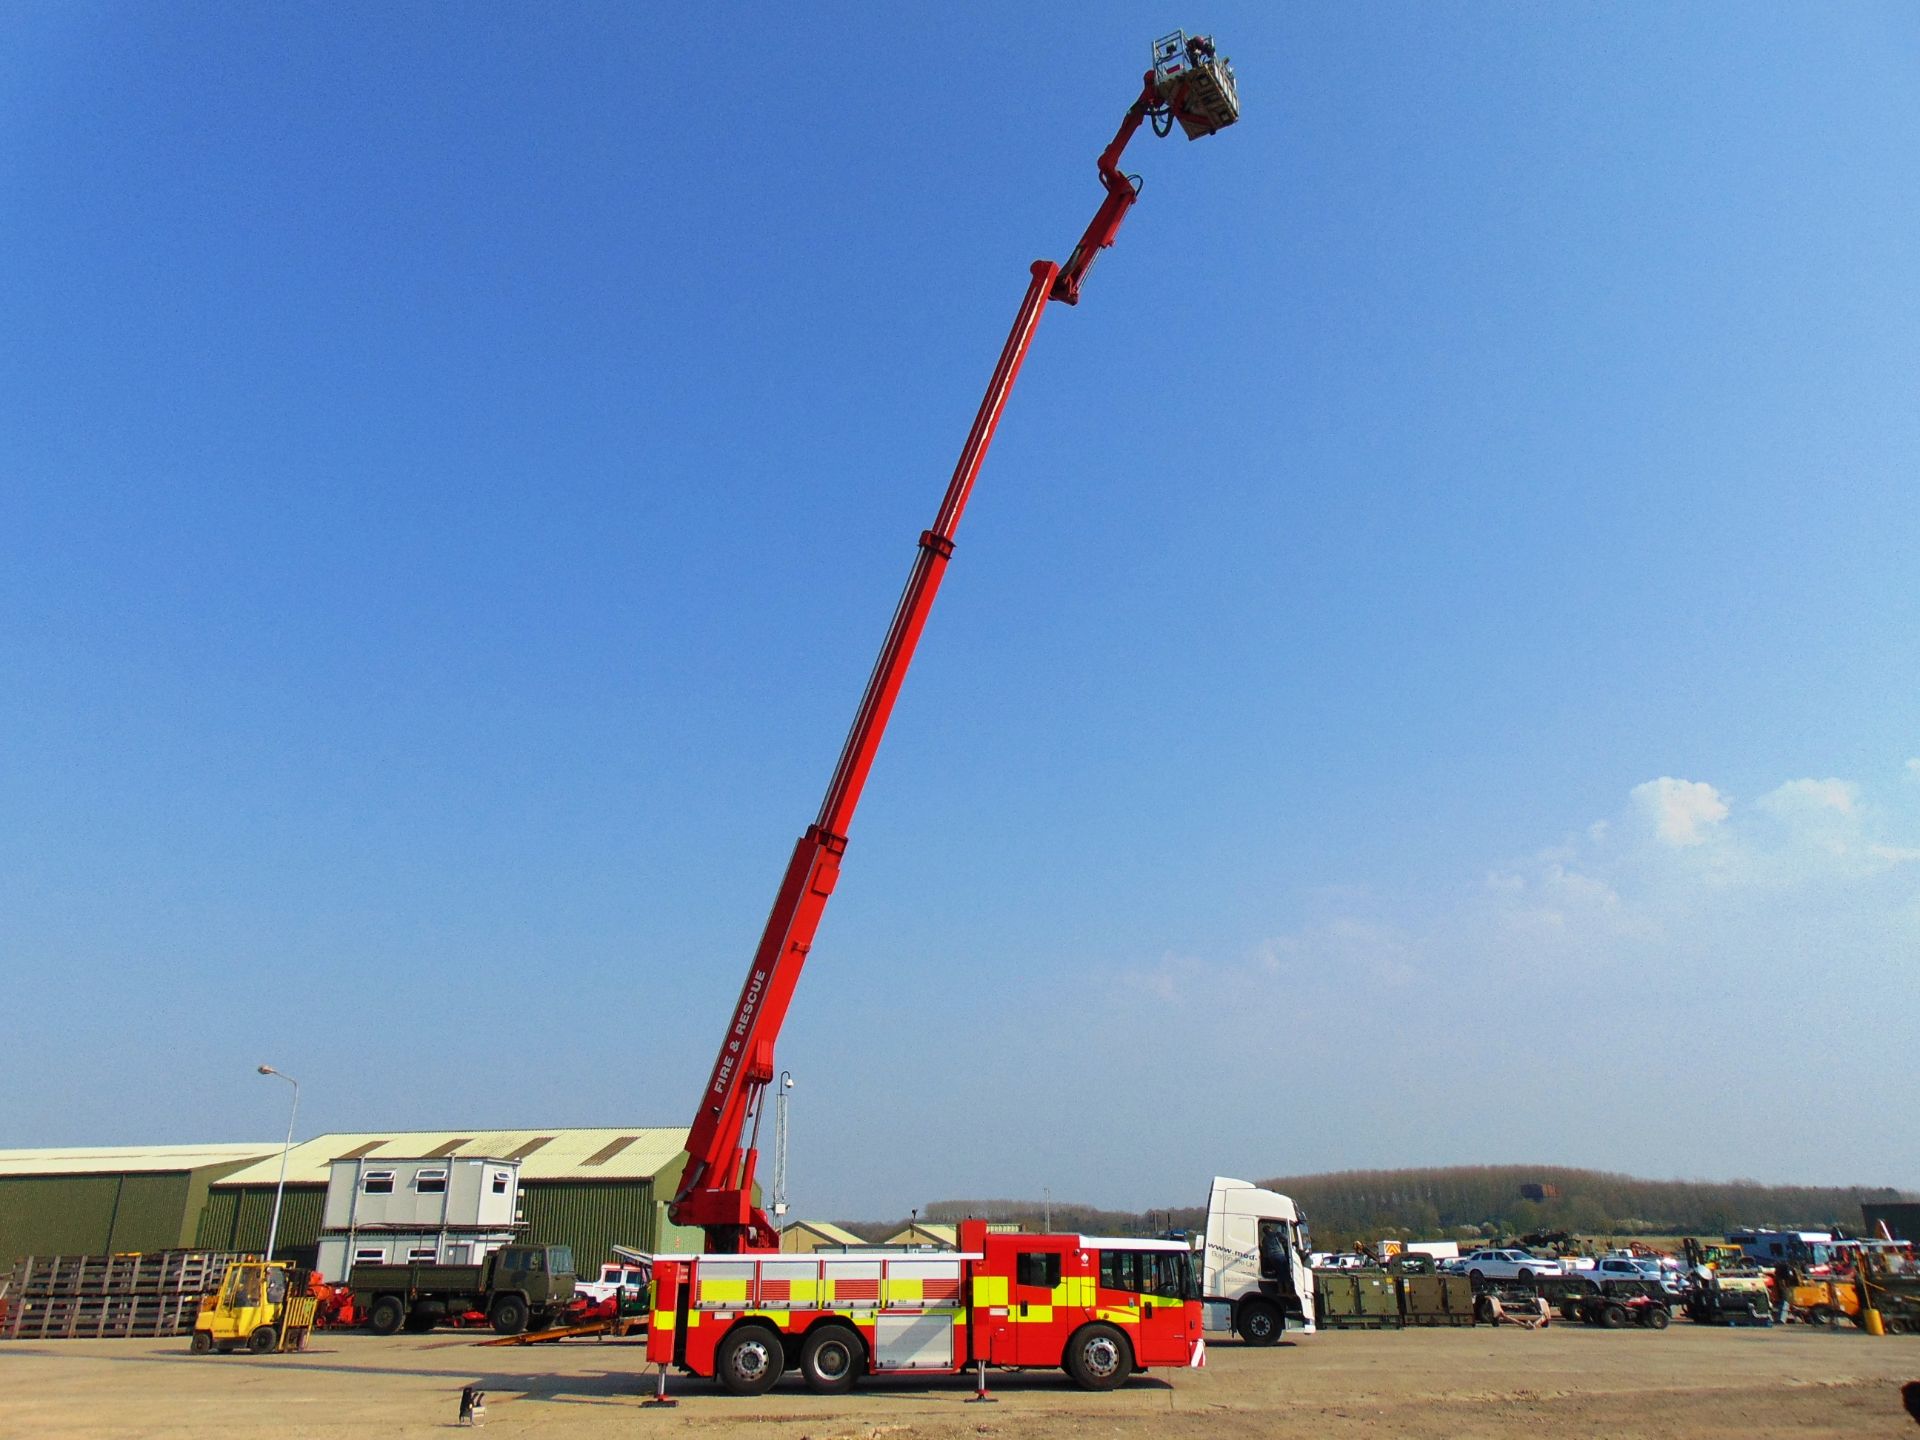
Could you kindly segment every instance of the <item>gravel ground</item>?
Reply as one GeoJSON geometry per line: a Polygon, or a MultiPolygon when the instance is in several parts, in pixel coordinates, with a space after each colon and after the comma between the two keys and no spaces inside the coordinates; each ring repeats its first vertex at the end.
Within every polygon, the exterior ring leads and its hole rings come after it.
{"type": "Polygon", "coordinates": [[[1080,1394],[1055,1373],[991,1376],[998,1404],[970,1405],[965,1381],[871,1382],[849,1397],[812,1397],[790,1381],[763,1399],[734,1399],[703,1383],[672,1377],[676,1409],[642,1408],[651,1384],[639,1345],[628,1341],[483,1349],[464,1336],[318,1335],[304,1355],[190,1357],[185,1340],[0,1343],[0,1437],[201,1437],[241,1428],[281,1439],[424,1435],[452,1425],[461,1386],[478,1382],[488,1391],[487,1428],[501,1434],[625,1438],[650,1433],[820,1440],[973,1440],[977,1437],[1316,1437],[1369,1433],[1427,1437],[1739,1437],[1891,1436],[1916,1434],[1900,1403],[1899,1383],[1920,1377],[1920,1336],[1874,1340],[1852,1331],[1706,1329],[1680,1323],[1663,1333],[1559,1325],[1533,1334],[1507,1328],[1323,1334],[1267,1350],[1213,1343],[1207,1369],[1146,1376],[1109,1395],[1080,1394]]]}

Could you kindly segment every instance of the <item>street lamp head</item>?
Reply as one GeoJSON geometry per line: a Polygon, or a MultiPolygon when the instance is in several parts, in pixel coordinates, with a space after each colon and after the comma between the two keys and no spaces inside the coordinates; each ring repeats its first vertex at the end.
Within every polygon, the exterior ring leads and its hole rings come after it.
{"type": "Polygon", "coordinates": [[[264,1075],[269,1075],[279,1073],[272,1067],[266,1064],[262,1064],[257,1067],[257,1073],[264,1075]]]}

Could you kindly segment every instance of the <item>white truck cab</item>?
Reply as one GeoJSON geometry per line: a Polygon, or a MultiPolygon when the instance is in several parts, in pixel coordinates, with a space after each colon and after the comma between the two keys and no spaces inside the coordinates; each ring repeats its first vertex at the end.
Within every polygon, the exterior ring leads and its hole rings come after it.
{"type": "Polygon", "coordinates": [[[1227,1327],[1252,1344],[1274,1344],[1286,1328],[1314,1333],[1314,1286],[1305,1218],[1289,1197],[1234,1178],[1214,1177],[1209,1193],[1202,1260],[1202,1296],[1212,1314],[1223,1314],[1227,1327]]]}

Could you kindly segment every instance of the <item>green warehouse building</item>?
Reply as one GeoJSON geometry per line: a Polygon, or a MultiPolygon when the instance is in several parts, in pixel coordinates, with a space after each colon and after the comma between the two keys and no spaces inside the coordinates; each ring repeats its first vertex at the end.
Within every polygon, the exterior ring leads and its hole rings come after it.
{"type": "MultiPolygon", "coordinates": [[[[297,1144],[289,1151],[276,1252],[309,1265],[314,1261],[330,1164],[340,1158],[486,1157],[520,1161],[520,1219],[530,1242],[571,1244],[582,1274],[596,1272],[615,1244],[644,1251],[700,1250],[701,1233],[672,1226],[664,1211],[684,1167],[685,1128],[567,1128],[532,1130],[398,1131],[327,1134],[297,1144]]],[[[259,1252],[265,1247],[282,1157],[278,1142],[246,1144],[0,1150],[0,1271],[28,1254],[96,1254],[181,1248],[259,1252]]]]}
{"type": "Polygon", "coordinates": [[[245,1144],[79,1147],[0,1150],[0,1270],[21,1256],[43,1254],[98,1254],[194,1247],[211,1184],[279,1151],[276,1141],[245,1144]]]}

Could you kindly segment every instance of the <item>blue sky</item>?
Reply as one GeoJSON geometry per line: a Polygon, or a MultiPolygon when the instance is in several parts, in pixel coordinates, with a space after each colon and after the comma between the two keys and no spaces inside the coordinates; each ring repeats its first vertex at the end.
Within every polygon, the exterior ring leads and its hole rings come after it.
{"type": "Polygon", "coordinates": [[[1197,1201],[1210,1174],[1536,1159],[1654,1173],[1920,1185],[1920,1146],[1886,1119],[1917,1079],[1910,1028],[1920,986],[1920,610],[1913,565],[1920,422],[1920,18],[1906,6],[1223,6],[1191,16],[1120,3],[1039,28],[1020,7],[720,7],[696,26],[660,7],[12,7],[0,107],[0,959],[15,1081],[0,1097],[5,1144],[270,1137],[285,1095],[250,1072],[264,1058],[303,1079],[302,1129],[685,1122],[794,835],[812,816],[866,669],[1035,257],[1062,259],[1099,197],[1092,166],[1168,24],[1209,25],[1240,70],[1245,122],[1209,141],[1136,141],[1145,195],[1075,308],[1045,317],[853,834],[847,867],[780,1050],[795,1074],[794,1201],[803,1212],[887,1215],[940,1196],[1037,1193],[1140,1205],[1197,1201]]]}

